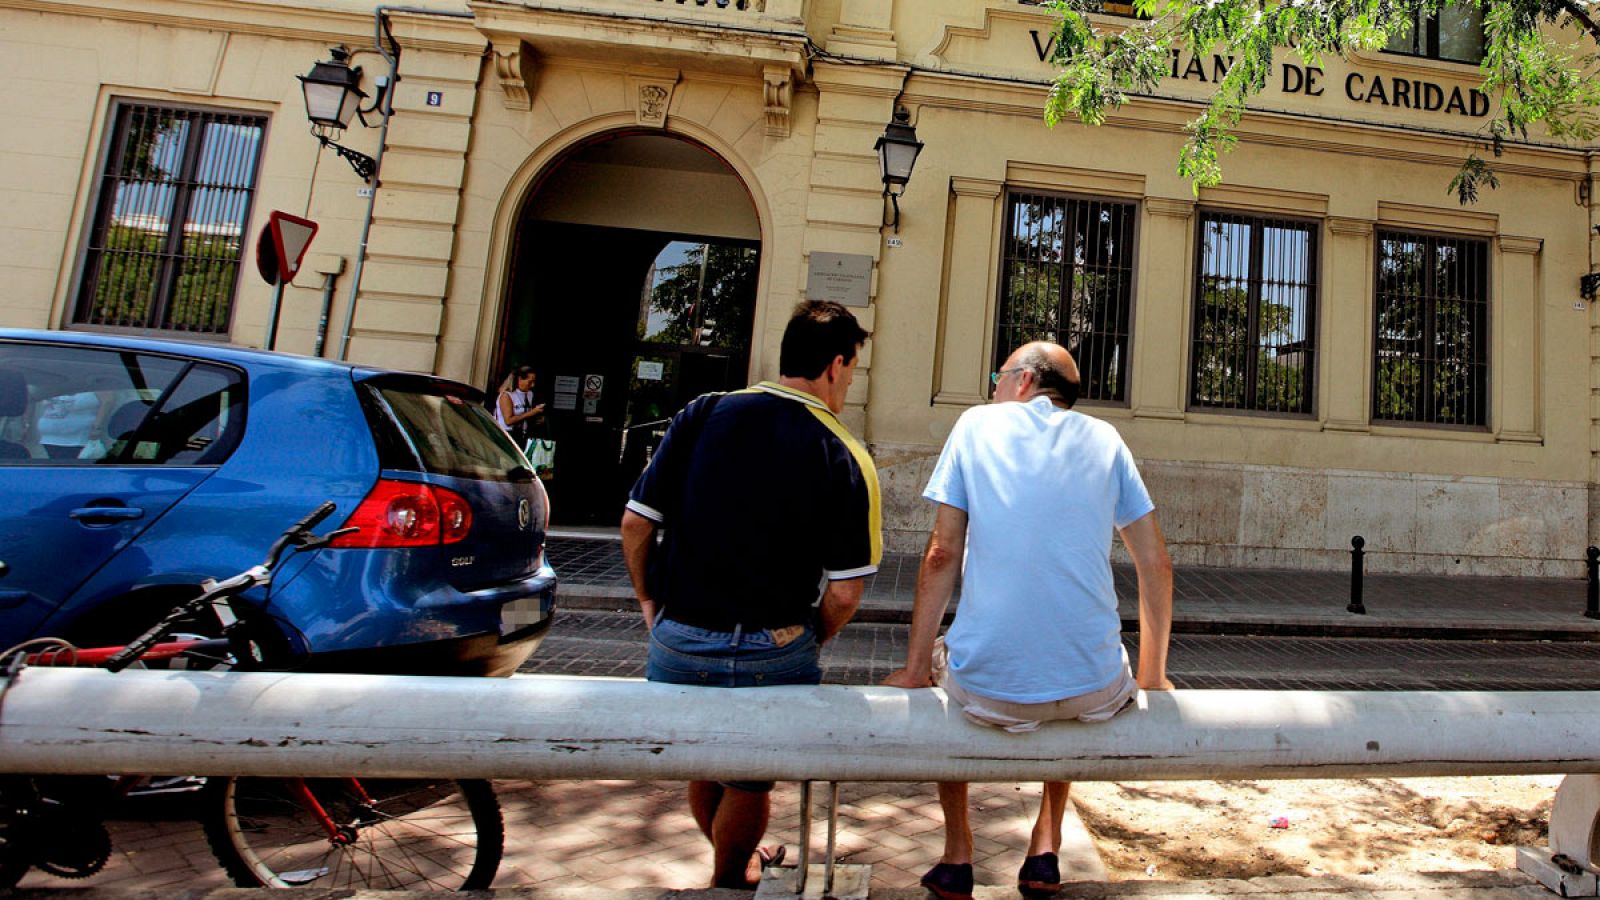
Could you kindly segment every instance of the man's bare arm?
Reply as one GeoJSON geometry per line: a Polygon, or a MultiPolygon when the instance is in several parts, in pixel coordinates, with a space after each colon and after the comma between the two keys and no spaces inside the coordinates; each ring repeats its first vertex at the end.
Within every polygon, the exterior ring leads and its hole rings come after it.
{"type": "Polygon", "coordinates": [[[1155,513],[1152,511],[1119,531],[1132,557],[1137,573],[1139,600],[1140,649],[1137,682],[1144,690],[1171,690],[1173,686],[1166,676],[1166,665],[1173,607],[1172,602],[1173,572],[1164,537],[1155,513]]]}
{"type": "Polygon", "coordinates": [[[934,643],[961,570],[968,523],[967,513],[958,507],[940,504],[920,566],[916,588],[906,665],[886,678],[882,684],[907,688],[932,687],[931,665],[934,643]]]}
{"type": "Polygon", "coordinates": [[[865,578],[854,578],[828,582],[820,604],[820,629],[818,635],[818,644],[824,643],[838,633],[853,617],[858,609],[864,589],[865,578]]]}
{"type": "Polygon", "coordinates": [[[625,510],[621,522],[621,531],[624,560],[648,630],[652,627],[657,611],[656,602],[649,596],[646,580],[649,556],[655,545],[656,522],[629,510],[625,510]]]}

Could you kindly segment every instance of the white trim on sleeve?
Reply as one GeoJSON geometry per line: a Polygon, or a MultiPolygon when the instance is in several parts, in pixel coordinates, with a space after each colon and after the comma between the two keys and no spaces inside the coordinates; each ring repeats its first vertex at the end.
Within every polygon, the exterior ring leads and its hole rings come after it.
{"type": "Polygon", "coordinates": [[[830,581],[847,580],[865,577],[876,573],[879,567],[875,564],[847,570],[836,571],[824,570],[825,577],[830,581]]]}
{"type": "Polygon", "coordinates": [[[657,510],[639,501],[630,499],[626,504],[625,508],[658,524],[663,523],[665,518],[664,514],[657,510]]]}

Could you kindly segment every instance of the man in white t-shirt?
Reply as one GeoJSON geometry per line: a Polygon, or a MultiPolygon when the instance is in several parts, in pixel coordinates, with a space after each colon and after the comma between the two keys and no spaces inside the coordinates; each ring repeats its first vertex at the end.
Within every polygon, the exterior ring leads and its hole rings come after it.
{"type": "MultiPolygon", "coordinates": [[[[919,572],[906,665],[883,683],[906,688],[941,687],[973,722],[1025,733],[1050,720],[1106,721],[1130,703],[1138,690],[1170,690],[1165,670],[1171,618],[1172,567],[1154,508],[1128,449],[1112,425],[1070,410],[1077,397],[1080,376],[1070,353],[1056,344],[1039,342],[1020,347],[992,377],[995,402],[963,413],[947,441],[923,496],[940,504],[919,572]],[[1122,640],[1109,559],[1113,531],[1120,534],[1136,565],[1139,589],[1139,667],[1135,679],[1122,640]],[[962,585],[957,615],[945,638],[936,637],[958,576],[962,585]]],[[[942,783],[938,793],[945,820],[945,848],[940,862],[922,878],[922,884],[943,900],[972,900],[972,843],[965,783],[942,783]]],[[[1024,895],[1045,896],[1060,890],[1058,857],[1069,782],[1047,782],[1018,883],[1024,895]]]]}

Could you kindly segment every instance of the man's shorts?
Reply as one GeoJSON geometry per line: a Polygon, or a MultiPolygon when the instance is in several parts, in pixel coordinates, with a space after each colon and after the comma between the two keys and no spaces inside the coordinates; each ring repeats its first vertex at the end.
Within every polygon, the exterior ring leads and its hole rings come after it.
{"type": "Polygon", "coordinates": [[[936,640],[933,656],[933,677],[936,684],[944,689],[950,700],[960,705],[965,716],[980,725],[1002,728],[1011,733],[1033,732],[1045,721],[1076,720],[1091,723],[1109,720],[1131,703],[1139,690],[1124,648],[1121,670],[1117,678],[1108,686],[1082,695],[1041,703],[1018,703],[985,697],[970,692],[961,687],[948,669],[948,651],[942,636],[936,640]]]}
{"type": "MultiPolygon", "coordinates": [[[[737,688],[794,685],[820,685],[819,649],[814,630],[809,624],[797,631],[718,632],[690,626],[660,617],[651,629],[646,675],[650,681],[674,684],[737,688]]],[[[734,781],[721,783],[725,786],[752,792],[769,792],[774,782],[734,781]]]]}

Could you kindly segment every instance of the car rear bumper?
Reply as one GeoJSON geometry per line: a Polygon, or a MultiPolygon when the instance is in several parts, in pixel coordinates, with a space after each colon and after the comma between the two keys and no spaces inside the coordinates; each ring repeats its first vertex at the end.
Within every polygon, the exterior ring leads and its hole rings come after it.
{"type": "Polygon", "coordinates": [[[302,668],[309,671],[346,673],[505,677],[515,673],[519,666],[529,658],[548,633],[553,617],[504,636],[485,634],[462,638],[382,647],[311,654],[302,668]]]}
{"type": "Polygon", "coordinates": [[[437,591],[430,602],[419,603],[409,611],[409,617],[423,616],[435,623],[434,636],[351,649],[312,644],[312,652],[300,668],[316,671],[389,674],[509,676],[539,647],[553,620],[558,577],[552,568],[544,564],[534,574],[516,581],[469,592],[450,592],[449,602],[440,602],[437,591]],[[459,636],[439,635],[451,629],[459,636]]]}

